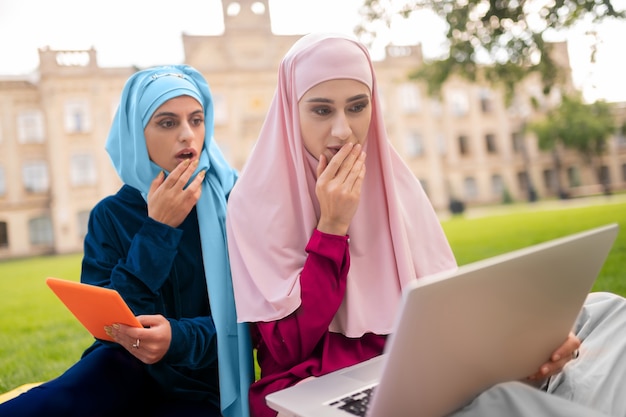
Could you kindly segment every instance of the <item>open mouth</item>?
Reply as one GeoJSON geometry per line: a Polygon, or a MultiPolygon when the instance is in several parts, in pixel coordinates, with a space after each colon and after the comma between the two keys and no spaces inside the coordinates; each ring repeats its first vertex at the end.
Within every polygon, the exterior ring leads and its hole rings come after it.
{"type": "Polygon", "coordinates": [[[191,160],[195,158],[196,154],[195,150],[190,149],[186,149],[176,154],[176,159],[182,162],[182,161],[187,160],[191,160]]]}

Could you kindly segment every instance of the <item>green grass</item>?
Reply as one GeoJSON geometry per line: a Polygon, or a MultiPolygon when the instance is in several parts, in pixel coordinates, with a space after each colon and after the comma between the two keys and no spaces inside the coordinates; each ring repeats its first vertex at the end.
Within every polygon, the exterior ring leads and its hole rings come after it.
{"type": "MultiPolygon", "coordinates": [[[[0,293],[2,297],[0,304],[0,394],[26,383],[47,380],[60,374],[78,359],[85,348],[90,345],[92,339],[47,287],[44,281],[47,276],[78,280],[80,272],[80,254],[67,256],[43,257],[0,262],[0,293]]],[[[626,280],[622,278],[626,264],[626,201],[616,203],[594,205],[578,208],[538,209],[539,205],[521,205],[496,208],[497,212],[478,218],[457,217],[441,222],[460,265],[594,227],[615,222],[620,224],[621,231],[594,287],[596,291],[610,291],[626,296],[626,280]]]]}
{"type": "Polygon", "coordinates": [[[521,206],[519,211],[514,210],[510,213],[470,219],[461,217],[442,222],[445,231],[459,264],[464,264],[584,230],[610,223],[619,223],[620,232],[593,288],[594,291],[609,291],[626,296],[626,281],[625,277],[626,257],[626,202],[622,199],[620,203],[592,205],[584,207],[536,210],[531,206],[521,206]]]}
{"type": "Polygon", "coordinates": [[[50,276],[79,280],[81,255],[70,255],[66,256],[42,257],[0,262],[0,293],[2,297],[0,304],[0,394],[22,384],[50,379],[58,375],[79,358],[80,354],[93,341],[90,336],[49,289],[45,283],[45,277],[50,276]]]}

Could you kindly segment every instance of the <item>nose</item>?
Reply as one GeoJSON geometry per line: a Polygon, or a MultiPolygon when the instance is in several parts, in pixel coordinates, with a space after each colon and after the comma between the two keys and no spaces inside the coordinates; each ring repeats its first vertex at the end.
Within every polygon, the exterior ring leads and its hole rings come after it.
{"type": "Polygon", "coordinates": [[[193,130],[191,126],[188,122],[182,122],[180,126],[180,132],[179,130],[178,140],[181,142],[188,142],[192,139],[194,134],[193,130]]]}
{"type": "Polygon", "coordinates": [[[352,133],[351,127],[348,119],[345,114],[341,113],[337,113],[337,115],[332,125],[331,135],[343,141],[349,139],[352,133]]]}

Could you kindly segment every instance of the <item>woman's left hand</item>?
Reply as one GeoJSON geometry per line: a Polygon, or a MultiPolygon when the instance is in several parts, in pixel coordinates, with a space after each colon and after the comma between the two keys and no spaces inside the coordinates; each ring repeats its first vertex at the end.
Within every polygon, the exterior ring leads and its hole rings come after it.
{"type": "Polygon", "coordinates": [[[549,377],[558,374],[570,360],[577,358],[578,354],[578,350],[581,344],[581,342],[574,333],[570,332],[564,343],[558,348],[555,351],[551,356],[549,361],[542,365],[536,373],[528,377],[527,380],[531,383],[544,380],[549,377]]]}
{"type": "Polygon", "coordinates": [[[146,364],[153,364],[159,361],[164,357],[168,350],[171,342],[171,327],[169,322],[163,315],[141,315],[136,317],[145,328],[138,328],[129,326],[122,324],[116,324],[105,328],[106,333],[133,355],[146,364]]]}

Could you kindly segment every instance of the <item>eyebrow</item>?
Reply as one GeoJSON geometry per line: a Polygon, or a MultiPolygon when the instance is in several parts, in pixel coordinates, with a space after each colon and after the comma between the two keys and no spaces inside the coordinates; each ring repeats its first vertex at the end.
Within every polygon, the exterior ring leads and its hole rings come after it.
{"type": "MultiPolygon", "coordinates": [[[[178,117],[178,114],[177,114],[173,112],[160,112],[154,114],[153,117],[154,118],[166,116],[171,117],[178,117]]],[[[199,109],[192,112],[191,115],[194,115],[199,113],[203,113],[203,109],[199,109]]]]}
{"type": "MultiPolygon", "coordinates": [[[[316,97],[308,99],[307,98],[306,102],[327,103],[333,103],[333,100],[332,100],[325,98],[314,98],[316,97]]],[[[368,94],[361,94],[350,97],[345,101],[347,102],[351,102],[359,100],[366,98],[370,98],[368,94]]]]}

